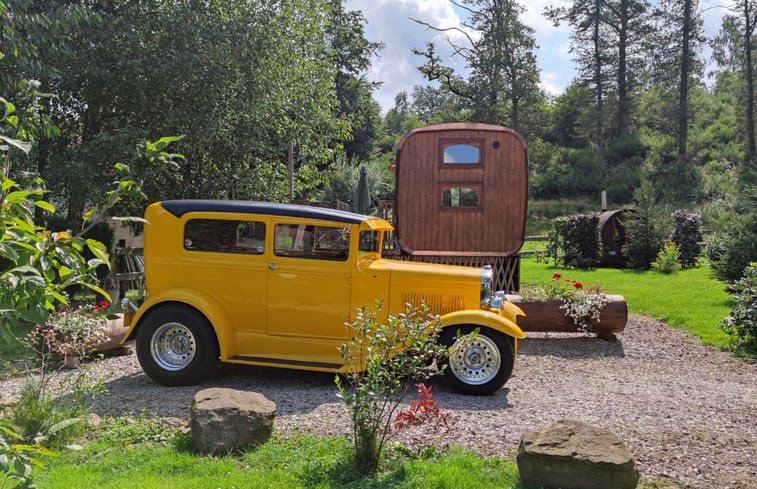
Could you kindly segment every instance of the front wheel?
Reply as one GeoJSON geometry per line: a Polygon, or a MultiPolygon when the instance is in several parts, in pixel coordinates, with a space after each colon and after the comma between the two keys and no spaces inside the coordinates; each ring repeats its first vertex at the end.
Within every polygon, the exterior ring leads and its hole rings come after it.
{"type": "Polygon", "coordinates": [[[450,347],[449,357],[446,362],[445,378],[450,386],[461,393],[477,395],[484,395],[491,394],[501,388],[511,376],[514,365],[514,350],[512,341],[505,335],[489,328],[466,325],[446,328],[443,333],[441,339],[443,344],[450,347]],[[474,335],[470,334],[478,330],[474,335]]]}
{"type": "Polygon", "coordinates": [[[147,375],[157,383],[169,386],[177,386],[197,384],[206,378],[216,363],[219,356],[218,343],[211,326],[205,317],[195,310],[179,305],[165,305],[149,313],[142,322],[137,333],[137,353],[140,364],[147,375]]]}

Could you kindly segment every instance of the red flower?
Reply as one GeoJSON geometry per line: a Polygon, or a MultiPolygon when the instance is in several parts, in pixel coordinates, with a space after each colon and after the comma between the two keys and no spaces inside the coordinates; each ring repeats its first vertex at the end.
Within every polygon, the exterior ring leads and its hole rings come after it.
{"type": "Polygon", "coordinates": [[[558,273],[556,273],[552,276],[552,280],[557,280],[563,277],[562,276],[562,275],[558,273]]]}
{"type": "Polygon", "coordinates": [[[99,311],[100,310],[100,306],[98,305],[94,305],[94,309],[95,311],[99,311]]]}
{"type": "Polygon", "coordinates": [[[107,308],[109,305],[110,304],[106,301],[101,301],[99,304],[101,308],[107,308]]]}
{"type": "Polygon", "coordinates": [[[574,281],[573,284],[576,289],[582,289],[583,287],[583,286],[580,282],[574,281]]]}

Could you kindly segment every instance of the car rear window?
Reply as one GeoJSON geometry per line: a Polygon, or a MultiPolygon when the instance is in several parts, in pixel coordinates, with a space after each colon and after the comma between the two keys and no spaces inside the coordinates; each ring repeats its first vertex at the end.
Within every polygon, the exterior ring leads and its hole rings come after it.
{"type": "Polygon", "coordinates": [[[264,222],[214,219],[191,219],[186,222],[184,229],[184,246],[186,250],[195,251],[250,254],[263,254],[265,250],[265,240],[266,226],[264,222]]]}

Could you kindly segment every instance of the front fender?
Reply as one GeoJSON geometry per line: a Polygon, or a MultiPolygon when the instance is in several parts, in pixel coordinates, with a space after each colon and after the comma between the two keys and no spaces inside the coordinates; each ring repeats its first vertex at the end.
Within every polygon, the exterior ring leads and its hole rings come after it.
{"type": "Polygon", "coordinates": [[[524,332],[519,328],[514,320],[504,316],[496,311],[474,310],[462,310],[443,315],[440,319],[443,329],[449,326],[467,324],[487,327],[517,339],[525,338],[524,332]]]}
{"type": "Polygon", "coordinates": [[[213,328],[219,343],[221,357],[225,358],[231,347],[228,332],[233,331],[233,326],[230,318],[219,302],[210,296],[195,289],[180,288],[178,289],[170,289],[156,295],[150,294],[134,315],[128,330],[121,343],[135,339],[141,320],[151,311],[163,304],[170,303],[184,304],[197,310],[205,316],[213,328]]]}

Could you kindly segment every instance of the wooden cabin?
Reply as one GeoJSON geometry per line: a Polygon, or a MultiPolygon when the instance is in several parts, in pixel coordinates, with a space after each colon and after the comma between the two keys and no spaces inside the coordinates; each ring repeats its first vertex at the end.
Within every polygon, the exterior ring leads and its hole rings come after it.
{"type": "Polygon", "coordinates": [[[528,169],[527,146],[523,137],[514,130],[500,126],[476,123],[449,123],[418,128],[408,133],[399,142],[395,161],[396,201],[382,204],[385,209],[391,207],[396,233],[396,247],[388,252],[401,259],[475,266],[492,265],[494,269],[494,286],[496,290],[517,291],[519,286],[519,263],[517,253],[523,244],[527,203],[527,179],[528,169]]]}

